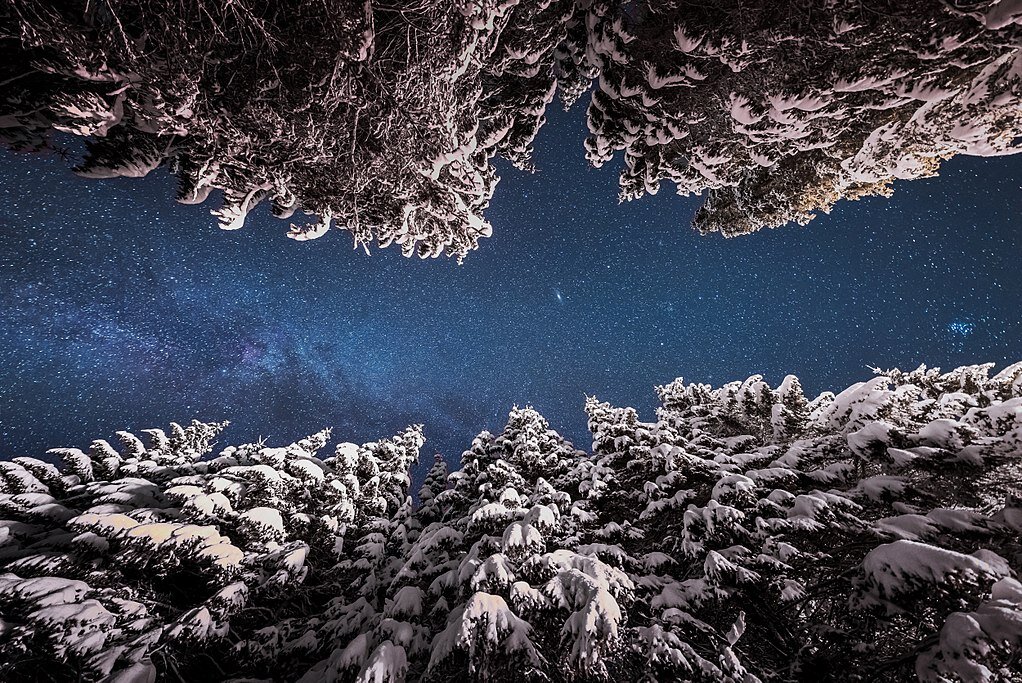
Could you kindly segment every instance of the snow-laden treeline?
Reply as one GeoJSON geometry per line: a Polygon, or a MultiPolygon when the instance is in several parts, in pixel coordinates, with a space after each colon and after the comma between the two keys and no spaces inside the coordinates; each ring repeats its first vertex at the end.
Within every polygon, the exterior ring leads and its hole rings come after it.
{"type": "Polygon", "coordinates": [[[63,465],[24,456],[0,463],[0,676],[5,680],[145,681],[162,680],[443,681],[487,680],[616,681],[706,681],[848,680],[1017,681],[1022,640],[1022,362],[992,374],[990,366],[968,366],[943,375],[936,370],[886,371],[841,392],[807,400],[794,376],[772,389],[758,376],[717,388],[678,380],[658,389],[662,403],[653,422],[642,422],[634,410],[586,400],[593,452],[582,453],[552,430],[533,408],[513,409],[502,434],[480,433],[452,473],[438,456],[413,505],[408,471],[424,442],[420,426],[368,445],[341,443],[327,451],[327,430],[280,449],[257,443],[210,452],[222,424],[118,434],[119,446],[97,440],[87,449],[53,450],[63,465]]]}
{"type": "Polygon", "coordinates": [[[293,222],[288,236],[301,241],[321,238],[333,227],[348,231],[357,245],[398,245],[405,255],[463,257],[492,232],[485,213],[498,181],[494,156],[529,170],[533,142],[556,95],[568,106],[590,91],[586,153],[594,166],[622,159],[621,199],[634,199],[672,183],[679,194],[708,194],[694,225],[702,231],[736,235],[791,222],[804,223],[842,199],[891,193],[894,180],[931,176],[950,156],[1013,154],[1022,125],[1022,1],[835,0],[724,0],[703,3],[608,0],[450,0],[443,2],[364,0],[325,4],[311,0],[160,0],[74,1],[21,0],[0,6],[0,143],[20,151],[54,148],[53,131],[84,137],[89,144],[76,172],[90,178],[139,177],[165,166],[179,179],[178,200],[202,204],[214,191],[221,202],[212,212],[223,229],[238,229],[262,202],[283,220],[304,212],[313,217],[293,222]]]}

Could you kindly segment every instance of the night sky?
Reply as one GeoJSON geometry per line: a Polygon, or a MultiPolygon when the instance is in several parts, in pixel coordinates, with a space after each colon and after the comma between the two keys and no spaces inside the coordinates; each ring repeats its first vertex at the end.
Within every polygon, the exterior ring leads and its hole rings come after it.
{"type": "Polygon", "coordinates": [[[956,365],[1022,360],[1022,156],[991,159],[960,158],[946,163],[939,179],[899,183],[894,197],[843,203],[808,226],[768,230],[742,238],[701,237],[688,227],[699,198],[678,198],[666,185],[659,196],[618,205],[615,168],[589,169],[583,157],[581,108],[567,114],[554,110],[536,142],[538,172],[529,176],[502,164],[503,179],[488,214],[495,234],[465,261],[404,259],[397,250],[354,251],[348,234],[337,230],[312,243],[286,240],[287,225],[261,209],[239,233],[218,231],[208,210],[216,205],[184,206],[173,201],[174,180],[163,171],[143,180],[87,181],[72,176],[67,160],[0,152],[0,457],[41,454],[49,446],[86,446],[93,438],[195,418],[233,421],[221,444],[266,438],[278,445],[331,425],[338,440],[366,441],[390,435],[411,422],[426,424],[426,453],[442,452],[453,462],[481,429],[500,430],[511,405],[531,403],[578,446],[589,447],[582,404],[586,393],[653,417],[654,387],[678,376],[718,384],[759,372],[774,386],[790,371],[800,376],[808,393],[840,388],[869,376],[868,366],[956,365]]]}

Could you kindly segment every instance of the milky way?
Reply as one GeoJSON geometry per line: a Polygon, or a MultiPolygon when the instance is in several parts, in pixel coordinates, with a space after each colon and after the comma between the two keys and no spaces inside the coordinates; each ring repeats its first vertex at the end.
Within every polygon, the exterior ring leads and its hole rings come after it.
{"type": "Polygon", "coordinates": [[[587,393],[652,414],[654,385],[679,377],[715,384],[761,372],[772,384],[794,371],[810,392],[843,386],[868,376],[868,368],[1022,360],[1022,189],[1022,158],[952,160],[937,179],[899,184],[893,198],[848,202],[804,228],[790,227],[731,240],[698,236],[687,227],[699,200],[677,198],[664,188],[659,196],[619,206],[614,171],[588,169],[582,156],[580,112],[554,114],[537,139],[537,174],[527,175],[506,167],[490,212],[495,234],[460,267],[455,262],[407,260],[391,249],[365,254],[341,231],[301,245],[285,238],[286,225],[262,212],[236,234],[215,230],[207,206],[180,206],[172,200],[174,181],[163,172],[142,180],[83,181],[57,158],[0,154],[0,457],[38,453],[46,447],[84,444],[124,428],[136,429],[193,419],[233,421],[227,439],[284,441],[330,426],[339,439],[367,440],[387,435],[410,423],[426,423],[427,447],[455,459],[481,429],[499,429],[511,405],[532,403],[571,439],[588,446],[582,402],[587,393]]]}

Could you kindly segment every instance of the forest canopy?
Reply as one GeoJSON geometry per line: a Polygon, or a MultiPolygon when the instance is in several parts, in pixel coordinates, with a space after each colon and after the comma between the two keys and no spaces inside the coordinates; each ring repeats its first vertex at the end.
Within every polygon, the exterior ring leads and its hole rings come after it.
{"type": "Polygon", "coordinates": [[[661,403],[653,422],[642,421],[634,409],[586,400],[592,452],[577,450],[530,407],[513,409],[501,433],[480,432],[452,472],[438,455],[412,503],[409,472],[424,443],[421,425],[366,445],[340,442],[327,451],[327,430],[282,448],[256,443],[211,450],[224,425],[198,423],[95,441],[85,450],[60,448],[45,456],[0,461],[0,679],[15,681],[291,680],[396,683],[404,681],[857,681],[990,682],[1016,680],[1022,645],[1022,362],[992,374],[991,365],[881,372],[844,390],[808,399],[794,375],[773,388],[757,375],[716,388],[679,379],[657,389],[661,403]]]}
{"type": "Polygon", "coordinates": [[[499,179],[493,163],[497,156],[529,171],[532,143],[555,96],[567,106],[588,96],[586,154],[592,164],[621,163],[620,199],[631,201],[671,183],[680,194],[706,196],[693,224],[701,231],[733,236],[794,222],[803,224],[841,200],[891,192],[894,180],[931,176],[955,154],[992,155],[1017,152],[1022,117],[1022,1],[938,2],[933,0],[653,2],[613,0],[448,0],[443,2],[270,0],[73,0],[61,3],[24,0],[0,8],[0,140],[11,149],[27,151],[60,148],[56,133],[82,136],[88,149],[74,171],[87,178],[140,177],[164,166],[178,179],[178,200],[198,204],[218,190],[220,204],[212,212],[225,230],[241,228],[249,211],[265,201],[277,217],[310,216],[292,223],[288,235],[298,241],[318,238],[334,227],[351,232],[356,245],[399,245],[405,255],[463,257],[492,232],[484,214],[499,179]]]}

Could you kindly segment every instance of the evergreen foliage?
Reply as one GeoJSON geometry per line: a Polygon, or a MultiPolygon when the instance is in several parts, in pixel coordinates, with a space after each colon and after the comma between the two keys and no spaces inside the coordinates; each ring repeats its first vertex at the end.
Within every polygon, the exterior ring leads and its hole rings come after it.
{"type": "Polygon", "coordinates": [[[792,375],[774,390],[758,376],[716,388],[677,380],[657,389],[662,403],[654,422],[642,422],[634,410],[587,399],[593,454],[575,450],[532,408],[514,408],[501,434],[480,433],[452,473],[437,456],[413,505],[408,472],[424,442],[420,426],[368,445],[340,443],[326,456],[327,430],[280,449],[252,443],[209,455],[222,423],[118,434],[120,447],[98,440],[87,449],[51,450],[49,459],[22,457],[0,463],[0,679],[21,681],[282,680],[318,681],[609,680],[777,681],[1007,681],[1017,679],[1022,643],[1022,371],[1021,362],[991,376],[989,365],[939,370],[879,371],[874,378],[809,402],[792,375]]]}
{"type": "MultiPolygon", "coordinates": [[[[935,176],[942,161],[959,154],[993,155],[1017,152],[1022,119],[1022,4],[1013,0],[971,3],[891,0],[848,2],[809,0],[764,1],[726,0],[708,3],[682,1],[625,3],[623,13],[599,11],[589,38],[600,77],[588,111],[590,135],[585,145],[590,162],[600,166],[622,150],[621,200],[657,193],[662,181],[674,183],[679,194],[708,194],[693,223],[698,230],[733,236],[793,222],[805,224],[820,211],[827,212],[838,200],[890,194],[894,180],[935,176]]],[[[593,7],[612,7],[611,3],[594,2],[593,7]]]]}
{"type": "Polygon", "coordinates": [[[589,90],[587,156],[598,167],[622,151],[621,199],[656,193],[663,181],[673,182],[680,194],[708,193],[694,224],[700,231],[736,235],[791,222],[804,223],[842,198],[890,193],[892,181],[934,175],[942,161],[958,154],[987,155],[1015,153],[1022,126],[1022,5],[1016,0],[982,0],[974,3],[886,0],[846,3],[829,0],[731,0],[709,3],[608,0],[417,0],[350,0],[327,4],[305,0],[68,0],[19,0],[0,7],[0,142],[20,151],[53,147],[53,130],[86,138],[88,151],[75,171],[90,178],[141,177],[164,165],[179,179],[178,200],[198,204],[218,189],[223,203],[212,211],[223,229],[240,229],[252,208],[267,200],[274,214],[286,220],[300,210],[313,218],[292,224],[288,236],[300,241],[322,237],[333,225],[351,233],[357,246],[398,244],[405,255],[463,257],[492,231],[484,215],[498,179],[492,160],[499,155],[521,169],[531,169],[532,143],[557,92],[567,106],[589,90]]]}
{"type": "Polygon", "coordinates": [[[287,219],[300,210],[315,216],[310,223],[293,223],[288,236],[298,240],[318,239],[334,225],[351,232],[357,245],[398,244],[406,255],[463,257],[491,230],[483,215],[498,178],[489,160],[498,154],[527,169],[532,141],[555,89],[557,65],[571,57],[555,51],[566,35],[575,5],[569,0],[534,3],[452,0],[437,3],[396,0],[350,0],[327,4],[305,0],[128,0],[52,2],[29,0],[0,7],[0,40],[5,58],[0,65],[0,140],[17,150],[47,147],[53,130],[87,137],[89,150],[75,172],[90,178],[140,177],[165,164],[179,178],[178,200],[188,204],[204,202],[213,190],[222,190],[222,205],[212,211],[223,229],[239,229],[254,206],[268,200],[275,215],[287,219]]]}

